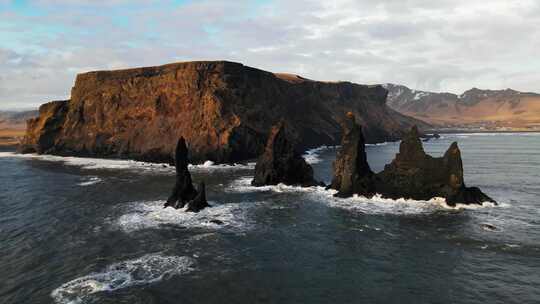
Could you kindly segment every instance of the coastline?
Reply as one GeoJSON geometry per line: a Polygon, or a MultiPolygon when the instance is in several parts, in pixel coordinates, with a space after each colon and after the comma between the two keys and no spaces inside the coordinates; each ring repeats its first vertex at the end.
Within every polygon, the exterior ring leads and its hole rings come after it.
{"type": "Polygon", "coordinates": [[[445,134],[470,134],[474,133],[491,134],[498,134],[521,133],[540,133],[540,129],[538,130],[492,130],[470,129],[463,129],[455,128],[453,129],[428,129],[424,131],[428,134],[432,133],[445,134]]]}

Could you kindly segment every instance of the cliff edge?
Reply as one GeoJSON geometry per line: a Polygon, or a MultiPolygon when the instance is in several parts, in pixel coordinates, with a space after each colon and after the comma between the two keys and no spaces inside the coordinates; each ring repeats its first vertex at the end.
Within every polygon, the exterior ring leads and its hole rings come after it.
{"type": "Polygon", "coordinates": [[[255,158],[263,151],[271,126],[281,120],[286,121],[301,150],[322,145],[334,145],[339,143],[341,131],[340,122],[347,112],[352,112],[361,124],[368,143],[396,140],[401,137],[403,131],[421,122],[400,114],[386,106],[387,91],[381,86],[369,86],[343,82],[330,83],[314,81],[298,77],[294,79],[231,62],[221,61],[175,63],[161,66],[111,71],[97,71],[77,75],[70,100],[53,102],[42,106],[39,117],[29,121],[26,135],[20,147],[20,151],[62,155],[126,158],[156,162],[172,162],[177,139],[183,136],[190,144],[190,159],[195,162],[210,160],[217,162],[232,162],[255,158]]]}

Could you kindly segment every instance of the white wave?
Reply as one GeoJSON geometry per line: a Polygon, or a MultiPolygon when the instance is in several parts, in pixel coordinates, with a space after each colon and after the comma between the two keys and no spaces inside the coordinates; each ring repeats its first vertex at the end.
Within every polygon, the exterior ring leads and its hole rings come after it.
{"type": "Polygon", "coordinates": [[[105,291],[113,291],[133,286],[154,283],[171,276],[184,274],[193,270],[194,260],[188,257],[168,256],[164,256],[160,254],[149,254],[133,260],[129,260],[113,264],[107,267],[104,271],[90,274],[73,280],[64,284],[58,288],[51,292],[51,296],[56,303],[83,303],[93,294],[105,291]]]}
{"type": "Polygon", "coordinates": [[[313,194],[327,204],[332,207],[340,208],[370,214],[427,214],[443,210],[461,210],[465,209],[472,210],[488,207],[494,207],[495,205],[487,202],[482,205],[474,205],[456,204],[456,206],[449,206],[444,198],[436,197],[429,200],[418,200],[399,198],[401,199],[390,199],[384,198],[380,195],[376,195],[371,198],[355,195],[349,198],[339,198],[332,196],[338,191],[334,190],[327,190],[321,187],[317,187],[313,194]]]}
{"type": "MultiPolygon", "coordinates": [[[[20,154],[12,152],[0,152],[0,158],[13,158],[32,159],[55,162],[60,162],[66,165],[76,166],[82,169],[92,170],[99,169],[124,170],[135,170],[145,172],[168,173],[174,173],[175,169],[174,167],[167,164],[160,164],[145,162],[130,160],[93,158],[79,157],[67,157],[52,155],[24,154],[20,154]]],[[[229,170],[248,169],[254,168],[254,163],[226,165],[228,164],[215,164],[209,160],[204,163],[199,165],[190,165],[189,168],[195,171],[229,170]]]]}
{"type": "Polygon", "coordinates": [[[236,203],[217,205],[203,210],[197,213],[187,212],[183,209],[163,208],[165,201],[148,201],[131,203],[126,207],[130,212],[125,214],[118,218],[114,224],[124,231],[129,232],[143,229],[154,228],[164,225],[173,225],[181,227],[198,228],[207,228],[216,229],[225,228],[233,230],[242,230],[247,228],[250,224],[246,214],[248,209],[257,204],[252,202],[246,203],[236,203]]]}
{"type": "Polygon", "coordinates": [[[412,214],[431,213],[442,210],[461,210],[466,209],[473,210],[488,207],[494,207],[496,204],[486,202],[481,205],[474,205],[456,204],[456,206],[449,206],[446,202],[444,198],[435,198],[425,201],[401,198],[396,200],[384,198],[379,195],[369,198],[356,195],[349,198],[343,198],[333,197],[338,191],[331,189],[326,189],[320,186],[312,187],[291,186],[283,184],[268,186],[256,187],[251,185],[251,181],[253,177],[247,176],[236,180],[225,190],[231,192],[266,192],[271,191],[280,193],[293,192],[298,192],[305,193],[310,196],[315,200],[322,202],[332,207],[340,208],[370,214],[412,214]]]}
{"type": "Polygon", "coordinates": [[[233,181],[224,191],[231,192],[266,192],[270,191],[277,192],[298,192],[303,191],[301,192],[307,191],[304,189],[310,189],[312,188],[307,188],[296,186],[291,186],[283,184],[274,185],[266,186],[259,186],[259,187],[250,185],[252,180],[253,180],[253,176],[244,176],[233,181]]]}
{"type": "Polygon", "coordinates": [[[215,163],[211,161],[207,161],[202,164],[196,165],[189,165],[189,169],[197,171],[197,170],[201,171],[224,170],[250,170],[255,168],[256,163],[252,162],[251,162],[244,164],[240,164],[236,163],[232,164],[215,164],[215,163]]]}
{"type": "Polygon", "coordinates": [[[380,143],[370,144],[366,144],[364,145],[368,147],[373,146],[385,146],[392,143],[397,143],[395,142],[384,142],[380,143]]]}
{"type": "Polygon", "coordinates": [[[77,184],[80,186],[88,186],[96,184],[102,182],[102,179],[94,176],[95,177],[91,177],[85,181],[77,184]]]}
{"type": "Polygon", "coordinates": [[[318,163],[322,161],[319,156],[320,153],[325,150],[332,149],[336,149],[340,146],[322,146],[312,149],[306,151],[303,156],[307,163],[312,164],[318,163]]]}

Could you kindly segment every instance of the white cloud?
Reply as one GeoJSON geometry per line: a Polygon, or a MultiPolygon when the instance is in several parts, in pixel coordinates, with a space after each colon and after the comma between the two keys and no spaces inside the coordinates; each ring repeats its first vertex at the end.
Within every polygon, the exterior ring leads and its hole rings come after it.
{"type": "MultiPolygon", "coordinates": [[[[460,92],[473,87],[498,89],[509,87],[526,91],[540,91],[540,61],[537,54],[540,46],[540,5],[538,1],[476,0],[449,0],[433,1],[415,0],[359,1],[347,0],[325,1],[303,1],[275,0],[261,6],[247,1],[208,0],[196,1],[175,8],[163,9],[149,1],[136,1],[143,7],[117,12],[114,5],[128,1],[102,2],[79,0],[80,7],[72,2],[61,11],[49,11],[46,15],[20,16],[12,12],[0,14],[5,23],[12,22],[18,26],[0,27],[0,31],[18,32],[18,45],[29,45],[29,49],[21,50],[0,39],[0,66],[2,73],[0,80],[0,107],[8,101],[37,104],[54,98],[67,97],[76,73],[94,69],[107,69],[162,64],[179,60],[226,59],[269,70],[298,73],[308,78],[324,80],[348,80],[360,83],[374,83],[391,82],[405,84],[415,89],[460,92]],[[63,29],[57,32],[35,32],[35,25],[63,29]],[[119,13],[130,20],[127,25],[117,25],[119,13]]],[[[40,0],[40,6],[65,5],[62,0],[40,0]]]]}

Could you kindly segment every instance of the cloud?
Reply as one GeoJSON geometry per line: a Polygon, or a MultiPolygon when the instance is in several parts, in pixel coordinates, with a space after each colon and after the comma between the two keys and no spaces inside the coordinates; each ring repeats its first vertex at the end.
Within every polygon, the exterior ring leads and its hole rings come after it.
{"type": "Polygon", "coordinates": [[[499,89],[509,87],[525,91],[540,91],[540,62],[536,59],[540,42],[540,6],[537,1],[475,0],[447,0],[435,1],[413,0],[360,1],[355,0],[315,1],[308,0],[290,1],[282,0],[250,1],[207,0],[195,1],[142,1],[37,0],[22,7],[9,6],[0,12],[0,69],[0,108],[9,103],[36,105],[52,99],[68,97],[76,73],[99,69],[109,69],[162,64],[182,60],[232,60],[271,71],[296,73],[312,79],[329,80],[347,80],[360,83],[401,83],[416,89],[461,92],[472,87],[499,89]]]}

